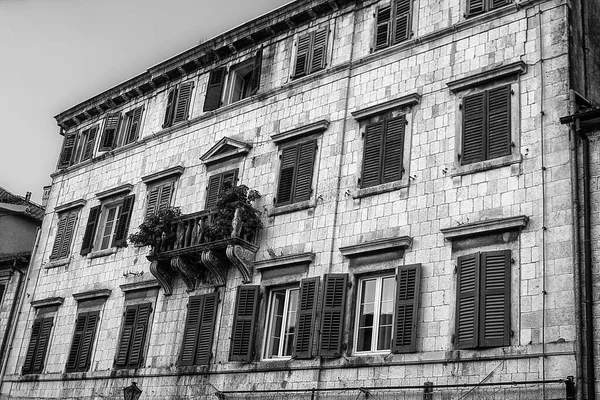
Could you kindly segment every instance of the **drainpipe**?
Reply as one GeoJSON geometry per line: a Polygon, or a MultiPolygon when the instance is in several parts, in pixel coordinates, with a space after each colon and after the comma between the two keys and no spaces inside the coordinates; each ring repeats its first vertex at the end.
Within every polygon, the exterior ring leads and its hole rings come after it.
{"type": "MultiPolygon", "coordinates": [[[[11,329],[12,324],[16,307],[20,293],[22,289],[23,278],[24,274],[21,270],[16,268],[17,260],[16,258],[13,263],[13,267],[10,272],[9,283],[14,275],[15,271],[19,274],[15,294],[14,300],[12,302],[8,320],[6,326],[7,327],[4,333],[0,350],[0,356],[3,362],[5,358],[5,353],[7,342],[8,336],[11,329]]],[[[33,253],[32,255],[29,257],[33,257],[33,253]]]]}

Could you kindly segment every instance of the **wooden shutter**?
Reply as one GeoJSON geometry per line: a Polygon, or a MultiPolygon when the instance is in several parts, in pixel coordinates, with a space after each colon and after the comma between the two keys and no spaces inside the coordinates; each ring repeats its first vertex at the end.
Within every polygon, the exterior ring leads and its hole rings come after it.
{"type": "Polygon", "coordinates": [[[66,369],[67,372],[71,372],[76,371],[79,361],[79,354],[82,343],[83,335],[85,330],[85,326],[87,321],[87,313],[82,313],[78,315],[76,320],[74,336],[68,356],[67,360],[66,369]]]}
{"type": "Polygon", "coordinates": [[[494,9],[509,4],[509,0],[489,0],[490,4],[490,9],[494,9]]]}
{"type": "Polygon", "coordinates": [[[485,116],[485,93],[479,93],[470,96],[466,96],[463,100],[463,137],[461,161],[462,165],[468,164],[484,160],[484,156],[485,116]]]}
{"type": "Polygon", "coordinates": [[[316,31],[314,34],[314,38],[312,48],[310,65],[310,69],[309,74],[319,70],[325,68],[326,62],[327,53],[327,49],[328,27],[326,27],[316,31]]]}
{"type": "Polygon", "coordinates": [[[375,50],[381,49],[389,46],[390,42],[391,24],[391,9],[389,5],[385,7],[377,7],[376,12],[376,22],[375,45],[375,50]]]}
{"type": "Polygon", "coordinates": [[[335,357],[341,355],[341,351],[347,288],[348,278],[348,274],[325,274],[324,279],[324,289],[320,328],[320,333],[319,354],[324,357],[335,357]]]}
{"type": "Polygon", "coordinates": [[[60,252],[63,240],[65,233],[66,224],[67,224],[68,215],[64,215],[59,217],[57,231],[55,239],[50,257],[50,259],[55,259],[60,257],[60,252]]]}
{"type": "Polygon", "coordinates": [[[506,346],[510,344],[510,278],[511,253],[509,249],[502,251],[497,251],[481,253],[481,274],[482,276],[480,290],[480,325],[479,329],[480,339],[479,344],[483,347],[493,347],[506,346]]]}
{"type": "Polygon", "coordinates": [[[411,6],[412,0],[396,0],[395,19],[394,44],[399,43],[403,41],[408,39],[410,35],[410,26],[411,6]]]}
{"type": "Polygon", "coordinates": [[[75,148],[77,140],[77,134],[75,133],[65,135],[63,143],[63,147],[60,158],[59,164],[59,168],[64,168],[69,166],[73,163],[74,159],[75,148]]]}
{"type": "Polygon", "coordinates": [[[123,327],[117,350],[117,353],[115,363],[116,366],[126,366],[128,361],[128,356],[131,343],[135,326],[136,319],[138,308],[137,304],[131,306],[127,306],[126,310],[124,314],[124,318],[123,327]]]}
{"type": "Polygon", "coordinates": [[[246,285],[238,287],[236,305],[234,315],[233,327],[231,339],[230,361],[251,361],[253,350],[252,346],[258,307],[259,289],[259,285],[246,285]]]}
{"type": "Polygon", "coordinates": [[[362,188],[373,186],[381,183],[381,172],[382,146],[384,122],[380,122],[366,126],[365,133],[363,156],[362,171],[361,186],[362,188]]]}
{"type": "Polygon", "coordinates": [[[281,165],[276,203],[278,205],[290,203],[292,199],[292,191],[295,179],[297,164],[297,160],[298,146],[293,146],[282,149],[281,165]]]}
{"type": "Polygon", "coordinates": [[[90,365],[90,358],[99,315],[99,311],[84,313],[80,313],[77,318],[73,340],[68,356],[66,368],[66,372],[79,371],[84,371],[88,369],[90,365]]]}
{"type": "Polygon", "coordinates": [[[312,34],[308,33],[299,37],[297,44],[296,60],[295,60],[293,73],[292,77],[297,78],[306,75],[307,73],[309,58],[311,47],[311,40],[312,34]]]}
{"type": "Polygon", "coordinates": [[[179,86],[176,105],[174,115],[173,123],[177,123],[188,119],[189,108],[191,99],[192,92],[194,83],[191,81],[180,84],[179,86]]]}
{"type": "Polygon", "coordinates": [[[36,356],[36,350],[38,346],[41,328],[43,319],[36,319],[33,324],[31,336],[30,340],[25,356],[25,361],[22,370],[22,374],[32,373],[33,363],[36,356]]]}
{"type": "Polygon", "coordinates": [[[297,168],[293,191],[293,203],[310,199],[311,192],[313,171],[316,149],[316,141],[310,141],[312,142],[302,143],[298,145],[298,155],[297,168]]]}
{"type": "Polygon", "coordinates": [[[88,130],[88,132],[82,157],[82,161],[88,160],[92,157],[93,153],[98,126],[94,126],[88,130]]]}
{"type": "Polygon", "coordinates": [[[185,324],[182,347],[179,363],[180,365],[187,366],[194,365],[198,335],[200,324],[202,305],[204,301],[204,296],[193,296],[195,297],[190,297],[188,305],[188,311],[185,324]]]}
{"type": "Polygon", "coordinates": [[[0,285],[0,306],[3,299],[4,294],[6,289],[6,285],[0,285]]]}
{"type": "Polygon", "coordinates": [[[252,75],[251,82],[251,90],[250,94],[253,95],[257,93],[259,89],[260,85],[260,81],[262,68],[262,60],[263,48],[261,47],[256,53],[254,58],[254,62],[252,75]]]}
{"type": "Polygon", "coordinates": [[[222,174],[218,174],[210,177],[209,182],[207,188],[207,192],[205,210],[216,206],[223,176],[222,174]]]}
{"type": "Polygon", "coordinates": [[[474,15],[480,13],[484,11],[484,1],[487,1],[485,0],[468,0],[467,15],[469,16],[474,15]]]}
{"type": "Polygon", "coordinates": [[[487,103],[488,109],[487,115],[488,121],[487,155],[486,159],[491,159],[502,156],[510,155],[511,151],[510,118],[510,102],[511,94],[510,85],[505,86],[493,89],[488,92],[488,99],[487,103]]]}
{"type": "Polygon", "coordinates": [[[479,253],[458,257],[457,287],[456,328],[456,344],[458,349],[473,348],[478,346],[479,318],[479,292],[480,270],[480,260],[479,253]]]}
{"type": "Polygon", "coordinates": [[[160,188],[160,196],[157,205],[157,211],[161,211],[166,209],[170,206],[172,194],[174,186],[174,182],[169,182],[164,184],[160,188]]]}
{"type": "Polygon", "coordinates": [[[74,234],[77,217],[77,213],[73,212],[73,213],[69,214],[67,219],[64,233],[60,251],[60,257],[62,258],[68,256],[70,251],[71,243],[74,234]]]}
{"type": "Polygon", "coordinates": [[[236,170],[227,171],[222,174],[223,176],[221,187],[220,189],[222,190],[224,184],[230,183],[232,187],[236,185],[238,169],[234,169],[236,170]]]}
{"type": "Polygon", "coordinates": [[[196,350],[196,356],[195,365],[208,365],[212,356],[212,347],[216,321],[217,309],[219,299],[218,292],[214,292],[209,294],[204,295],[204,300],[200,320],[200,325],[198,334],[198,338],[196,350]]]}
{"type": "Polygon", "coordinates": [[[159,210],[157,209],[161,186],[154,186],[150,191],[147,196],[147,201],[146,216],[145,218],[146,220],[151,216],[153,215],[159,210]]]}
{"type": "Polygon", "coordinates": [[[116,147],[117,141],[118,130],[120,123],[121,117],[121,113],[115,113],[113,114],[108,114],[106,118],[105,123],[104,129],[101,140],[99,151],[108,151],[113,149],[116,147]]]}
{"type": "Polygon", "coordinates": [[[419,308],[421,264],[417,264],[398,268],[396,280],[396,295],[394,335],[392,341],[392,352],[396,353],[413,352],[416,350],[417,317],[419,308]]]}
{"type": "Polygon", "coordinates": [[[404,135],[406,122],[404,114],[403,116],[386,121],[385,125],[383,158],[382,167],[382,178],[381,183],[391,182],[400,180],[402,175],[403,161],[404,135]]]}
{"type": "Polygon", "coordinates": [[[123,201],[118,218],[117,223],[115,234],[113,241],[113,246],[121,246],[125,244],[124,242],[127,238],[127,234],[128,230],[134,203],[135,195],[129,195],[124,198],[123,201]]]}
{"type": "Polygon", "coordinates": [[[177,90],[175,87],[168,92],[167,99],[167,105],[164,119],[163,124],[163,128],[170,127],[173,122],[174,113],[175,109],[175,102],[177,90]]]}
{"type": "Polygon", "coordinates": [[[91,252],[93,248],[93,244],[99,218],[101,211],[101,206],[97,206],[90,209],[90,211],[83,239],[82,246],[80,254],[84,256],[91,252]]]}
{"type": "Polygon", "coordinates": [[[41,319],[39,334],[37,342],[37,346],[35,350],[31,372],[34,373],[41,373],[43,369],[45,357],[47,352],[48,343],[50,339],[50,334],[53,323],[53,317],[47,317],[41,319]]]}
{"type": "Polygon", "coordinates": [[[138,107],[129,114],[130,120],[128,126],[128,130],[125,144],[134,143],[138,138],[139,133],[141,125],[141,119],[143,112],[143,107],[138,107]]]}
{"type": "Polygon", "coordinates": [[[293,354],[295,358],[304,359],[312,358],[312,347],[314,331],[314,327],[316,323],[316,318],[317,296],[319,288],[319,277],[305,278],[301,281],[298,310],[296,318],[296,340],[293,354]]]}
{"type": "Polygon", "coordinates": [[[149,303],[138,305],[135,326],[132,333],[131,347],[129,354],[128,366],[136,368],[141,366],[143,359],[143,353],[147,330],[148,328],[151,309],[151,304],[149,303]]]}
{"type": "Polygon", "coordinates": [[[205,101],[203,111],[211,111],[217,109],[221,106],[221,100],[222,90],[224,85],[225,71],[225,67],[221,67],[215,69],[210,72],[207,88],[205,101]]]}

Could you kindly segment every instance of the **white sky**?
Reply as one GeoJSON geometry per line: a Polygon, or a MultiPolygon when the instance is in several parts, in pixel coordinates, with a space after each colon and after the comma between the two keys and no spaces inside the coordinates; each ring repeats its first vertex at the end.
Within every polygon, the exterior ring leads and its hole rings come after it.
{"type": "Polygon", "coordinates": [[[32,201],[41,202],[42,187],[51,183],[50,175],[55,169],[62,141],[54,115],[142,72],[148,68],[199,43],[200,39],[209,39],[234,27],[281,6],[291,0],[0,0],[0,162],[0,186],[14,193],[23,195],[28,191],[33,192],[32,201]]]}

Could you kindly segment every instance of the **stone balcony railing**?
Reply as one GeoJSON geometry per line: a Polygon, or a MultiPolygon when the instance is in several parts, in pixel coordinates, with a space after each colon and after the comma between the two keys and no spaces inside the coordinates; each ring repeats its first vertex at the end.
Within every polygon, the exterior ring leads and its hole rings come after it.
{"type": "Polygon", "coordinates": [[[166,234],[152,249],[147,258],[151,262],[150,271],[158,280],[166,295],[172,294],[172,279],[176,276],[180,276],[186,285],[189,292],[195,290],[199,283],[215,285],[224,285],[229,268],[233,266],[239,270],[245,283],[251,280],[254,259],[258,246],[252,243],[254,237],[240,237],[242,222],[238,212],[232,221],[233,232],[230,237],[217,240],[210,240],[203,234],[203,228],[211,224],[214,216],[209,210],[180,216],[175,223],[175,230],[176,234],[168,238],[166,234]]]}

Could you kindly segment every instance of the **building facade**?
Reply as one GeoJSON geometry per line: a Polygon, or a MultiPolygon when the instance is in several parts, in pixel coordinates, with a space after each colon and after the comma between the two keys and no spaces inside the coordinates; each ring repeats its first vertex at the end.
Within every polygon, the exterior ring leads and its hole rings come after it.
{"type": "Polygon", "coordinates": [[[588,329],[582,322],[577,214],[572,137],[558,118],[573,114],[573,90],[583,94],[593,103],[600,100],[591,83],[597,75],[597,50],[592,46],[594,7],[560,0],[364,0],[298,0],[204,43],[56,116],[65,141],[53,179],[30,280],[0,391],[4,399],[118,399],[134,380],[143,391],[141,398],[486,398],[593,398],[593,375],[582,352],[588,329]],[[257,190],[262,195],[254,204],[265,226],[253,240],[238,233],[243,216],[233,217],[231,237],[211,241],[202,234],[226,182],[257,190]],[[164,235],[156,246],[136,246],[126,240],[140,224],[171,206],[182,210],[171,235],[164,235]]]}

